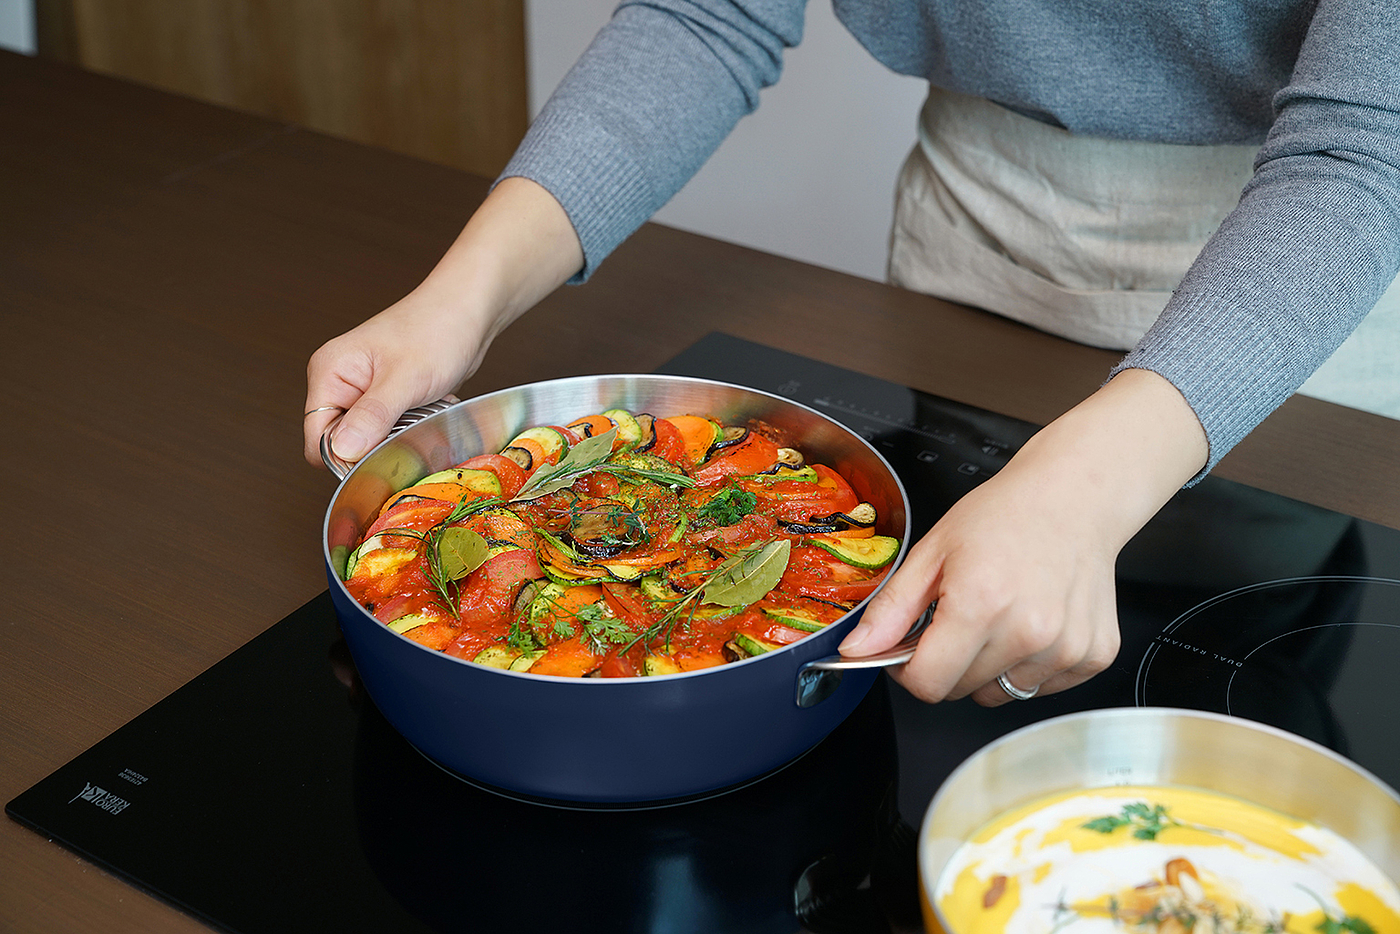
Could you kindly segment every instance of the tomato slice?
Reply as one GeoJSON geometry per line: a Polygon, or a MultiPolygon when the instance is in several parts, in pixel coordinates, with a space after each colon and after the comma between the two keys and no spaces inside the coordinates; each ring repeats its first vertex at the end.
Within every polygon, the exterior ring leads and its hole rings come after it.
{"type": "Polygon", "coordinates": [[[624,622],[635,632],[643,632],[654,623],[654,615],[648,603],[636,588],[628,585],[606,582],[601,585],[606,600],[614,615],[624,622]]]}
{"type": "Polygon", "coordinates": [[[849,512],[859,504],[859,498],[843,477],[824,465],[812,465],[819,478],[817,483],[794,481],[779,481],[771,484],[768,491],[754,490],[763,498],[769,498],[776,493],[780,500],[770,510],[775,517],[790,522],[799,522],[840,512],[849,512]]]}
{"type": "Polygon", "coordinates": [[[666,418],[655,418],[653,428],[655,435],[655,443],[648,453],[652,454],[674,464],[681,464],[685,454],[685,441],[679,429],[666,418]]]}
{"type": "Polygon", "coordinates": [[[872,594],[890,568],[887,566],[876,571],[865,570],[848,565],[816,546],[799,545],[792,548],[788,565],[778,586],[780,590],[820,599],[849,603],[859,602],[872,594]]]}
{"type": "Polygon", "coordinates": [[[620,651],[621,647],[614,647],[608,651],[598,669],[598,676],[603,677],[634,677],[641,674],[641,667],[639,661],[641,657],[642,647],[638,644],[624,654],[620,651]]]}
{"type": "Polygon", "coordinates": [[[692,479],[700,486],[712,485],[729,476],[740,476],[756,474],[773,467],[777,460],[778,445],[770,439],[755,432],[750,432],[744,440],[720,451],[691,473],[692,479]]]}
{"type": "Polygon", "coordinates": [[[494,623],[497,629],[509,619],[512,606],[522,587],[529,580],[544,577],[533,551],[522,548],[504,552],[488,560],[464,579],[459,600],[459,611],[463,627],[490,628],[494,623]]]}
{"type": "Polygon", "coordinates": [[[455,504],[434,500],[412,500],[397,503],[374,521],[364,535],[365,541],[388,529],[410,529],[422,532],[435,525],[453,510],[455,504]]]}
{"type": "Polygon", "coordinates": [[[500,454],[484,454],[472,458],[456,466],[474,469],[483,469],[495,474],[501,484],[503,499],[508,502],[519,492],[526,479],[526,473],[516,462],[500,454]]]}

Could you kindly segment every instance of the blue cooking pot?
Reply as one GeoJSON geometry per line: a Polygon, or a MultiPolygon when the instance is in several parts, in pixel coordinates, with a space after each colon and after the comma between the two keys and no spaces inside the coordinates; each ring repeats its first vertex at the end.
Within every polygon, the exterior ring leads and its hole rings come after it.
{"type": "Polygon", "coordinates": [[[341,582],[346,560],[386,499],[424,476],[482,453],[496,453],[525,426],[565,423],[583,415],[613,408],[664,415],[703,412],[731,425],[759,419],[787,432],[808,459],[830,465],[849,479],[859,496],[878,511],[877,532],[900,539],[902,561],[910,539],[909,503],[902,485],[885,459],[858,435],[811,408],[768,393],[714,381],[678,376],[612,375],[559,379],[502,390],[451,405],[401,429],[352,467],[326,458],[343,479],[325,515],[323,544],[330,591],[342,630],[367,694],[394,728],[431,761],[469,779],[532,798],[603,803],[637,802],[698,796],[748,782],[788,763],[815,745],[848,716],[873,684],[878,668],[840,662],[835,648],[857,621],[865,602],[822,631],[773,652],[711,669],[653,677],[577,679],[535,675],[483,666],[434,651],[392,631],[357,604],[341,582]]]}

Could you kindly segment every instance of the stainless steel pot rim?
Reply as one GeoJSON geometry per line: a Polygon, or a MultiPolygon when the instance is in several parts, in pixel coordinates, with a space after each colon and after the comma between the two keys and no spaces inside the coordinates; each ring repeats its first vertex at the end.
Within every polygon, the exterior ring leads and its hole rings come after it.
{"type": "MultiPolygon", "coordinates": [[[[1358,775],[1379,788],[1400,807],[1400,793],[1365,768],[1325,746],[1291,732],[1260,722],[1215,712],[1187,708],[1149,707],[1113,707],[1068,713],[1026,725],[991,742],[977,750],[948,775],[931,801],[924,820],[937,809],[946,792],[963,773],[977,767],[975,760],[1004,746],[1019,742],[1023,737],[1054,728],[1067,721],[1087,721],[1137,718],[1150,719],[1178,718],[1211,721],[1237,728],[1256,731],[1303,747],[1358,775]]],[[[1045,788],[1041,793],[1051,795],[1067,789],[1045,788]]],[[[1106,781],[1088,787],[1113,787],[1114,782],[1106,781]]]]}
{"type": "MultiPolygon", "coordinates": [[[[372,449],[345,474],[332,495],[323,522],[322,536],[323,558],[328,568],[333,567],[329,550],[331,512],[339,492],[353,477],[360,464],[366,462],[398,433],[438,419],[451,418],[450,414],[461,407],[487,404],[490,400],[515,394],[527,389],[593,384],[601,380],[683,383],[737,390],[771,399],[784,405],[808,412],[835,426],[848,437],[862,445],[882,464],[897,490],[906,512],[901,548],[894,562],[895,569],[901,564],[910,547],[911,521],[907,491],[899,477],[885,457],[863,437],[820,411],[797,401],[768,391],[707,378],[653,373],[583,375],[542,380],[496,390],[441,406],[426,407],[431,412],[411,424],[396,426],[398,430],[372,449]]],[[[838,635],[838,628],[854,614],[859,614],[890,579],[888,574],[871,594],[845,615],[822,631],[765,654],[712,667],[670,674],[628,678],[564,678],[493,668],[433,650],[385,627],[383,632],[447,662],[467,666],[471,671],[556,685],[589,684],[592,690],[626,690],[640,684],[660,684],[685,679],[716,675],[775,658],[810,654],[810,658],[799,659],[796,668],[803,662],[833,654],[834,648],[811,651],[832,641],[838,635]]],[[[331,574],[346,599],[355,602],[338,576],[331,574]]]]}

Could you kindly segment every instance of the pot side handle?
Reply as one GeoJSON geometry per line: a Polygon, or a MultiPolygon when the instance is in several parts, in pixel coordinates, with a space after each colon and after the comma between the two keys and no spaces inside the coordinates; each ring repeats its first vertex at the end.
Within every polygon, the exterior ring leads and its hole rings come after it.
{"type": "MultiPolygon", "coordinates": [[[[451,407],[460,401],[457,397],[449,394],[438,400],[408,409],[399,418],[386,436],[386,440],[428,417],[451,407]]],[[[354,466],[354,462],[347,461],[335,453],[331,446],[331,432],[343,417],[343,413],[327,426],[320,439],[320,451],[323,462],[331,473],[339,480],[344,480],[354,466]]]]}
{"type": "Polygon", "coordinates": [[[885,651],[862,657],[849,657],[838,654],[808,662],[800,668],[797,675],[795,701],[799,708],[812,707],[829,697],[839,685],[845,670],[878,667],[886,667],[906,663],[911,659],[920,638],[932,621],[936,600],[920,615],[900,642],[885,651]]]}

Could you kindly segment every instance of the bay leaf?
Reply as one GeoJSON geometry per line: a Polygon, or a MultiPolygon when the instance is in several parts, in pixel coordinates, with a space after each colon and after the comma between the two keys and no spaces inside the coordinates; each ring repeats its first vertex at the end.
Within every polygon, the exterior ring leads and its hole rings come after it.
{"type": "Polygon", "coordinates": [[[465,577],[484,563],[489,552],[489,547],[483,536],[469,529],[454,526],[443,530],[437,542],[438,553],[444,581],[454,581],[465,577]]]}
{"type": "Polygon", "coordinates": [[[612,451],[617,429],[614,427],[599,435],[584,439],[572,446],[558,464],[542,466],[535,471],[511,502],[530,500],[567,487],[579,477],[606,461],[612,451]]]}
{"type": "Polygon", "coordinates": [[[704,588],[703,603],[731,607],[744,606],[755,602],[763,597],[777,585],[787,567],[792,544],[787,538],[770,542],[761,548],[733,560],[733,564],[722,570],[704,588]]]}

